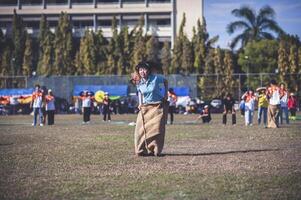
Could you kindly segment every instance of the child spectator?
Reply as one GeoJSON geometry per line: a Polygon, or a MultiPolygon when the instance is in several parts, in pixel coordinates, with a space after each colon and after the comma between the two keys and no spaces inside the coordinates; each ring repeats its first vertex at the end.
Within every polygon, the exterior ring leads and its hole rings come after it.
{"type": "Polygon", "coordinates": [[[176,106],[177,98],[176,94],[174,92],[173,88],[169,88],[168,93],[169,111],[168,109],[168,111],[170,115],[170,124],[173,124],[174,118],[174,114],[176,106]]]}
{"type": "Polygon", "coordinates": [[[106,92],[104,97],[103,104],[103,110],[102,108],[103,112],[103,121],[106,121],[108,115],[108,122],[112,121],[111,120],[110,109],[110,103],[111,103],[109,98],[109,94],[106,92]]]}
{"type": "Polygon", "coordinates": [[[245,104],[245,125],[248,126],[252,126],[253,124],[253,118],[255,103],[255,97],[252,90],[248,90],[242,97],[243,100],[244,98],[245,104]]]}
{"type": "Polygon", "coordinates": [[[54,120],[55,106],[55,98],[53,94],[51,88],[50,90],[49,88],[48,93],[45,97],[46,103],[46,111],[47,113],[48,125],[52,125],[54,124],[54,120]]]}
{"type": "Polygon", "coordinates": [[[288,108],[291,114],[290,118],[293,120],[296,120],[297,103],[297,99],[294,93],[291,93],[288,100],[288,108]]]}
{"type": "Polygon", "coordinates": [[[257,97],[258,105],[258,125],[262,124],[261,123],[261,120],[263,116],[263,121],[265,129],[267,126],[267,113],[268,105],[268,101],[265,90],[267,89],[263,88],[259,88],[258,93],[259,93],[257,97]]]}

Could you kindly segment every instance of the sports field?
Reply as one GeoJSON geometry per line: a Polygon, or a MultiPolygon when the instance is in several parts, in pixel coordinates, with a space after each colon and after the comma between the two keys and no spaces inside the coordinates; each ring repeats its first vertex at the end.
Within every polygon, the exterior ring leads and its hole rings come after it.
{"type": "Polygon", "coordinates": [[[238,115],[238,125],[221,125],[221,114],[214,114],[212,123],[208,125],[194,122],[196,115],[175,115],[175,125],[167,125],[166,142],[162,157],[135,157],[133,149],[133,137],[134,127],[127,124],[135,120],[136,115],[114,115],[111,123],[103,123],[98,115],[93,115],[91,125],[81,125],[82,115],[56,115],[55,126],[31,127],[32,116],[0,116],[0,199],[301,199],[301,121],[293,121],[290,126],[285,125],[278,129],[265,129],[256,125],[249,127],[243,126],[243,119],[238,115]]]}

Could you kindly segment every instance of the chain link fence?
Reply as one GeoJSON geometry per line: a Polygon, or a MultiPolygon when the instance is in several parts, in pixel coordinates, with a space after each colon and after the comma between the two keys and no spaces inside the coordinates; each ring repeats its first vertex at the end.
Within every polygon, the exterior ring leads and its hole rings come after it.
{"type": "MultiPolygon", "coordinates": [[[[234,98],[239,99],[244,91],[250,88],[254,90],[258,87],[267,86],[271,79],[279,80],[279,74],[273,73],[261,73],[257,74],[253,73],[247,74],[241,73],[239,74],[233,74],[233,84],[227,85],[224,84],[225,76],[216,74],[186,75],[166,75],[169,83],[169,87],[188,87],[190,92],[190,97],[200,97],[201,99],[208,100],[214,98],[221,98],[225,95],[225,91],[232,93],[234,98]]],[[[49,77],[39,76],[28,77],[24,76],[4,76],[0,77],[0,88],[30,88],[37,84],[50,88],[54,91],[56,96],[63,98],[70,102],[72,98],[74,85],[129,85],[129,93],[135,93],[136,91],[134,86],[129,83],[130,76],[104,75],[102,76],[53,76],[49,77]]],[[[296,85],[295,89],[301,89],[301,74],[289,74],[284,80],[294,80],[296,85]]],[[[300,96],[300,91],[298,91],[296,95],[300,96]]]]}

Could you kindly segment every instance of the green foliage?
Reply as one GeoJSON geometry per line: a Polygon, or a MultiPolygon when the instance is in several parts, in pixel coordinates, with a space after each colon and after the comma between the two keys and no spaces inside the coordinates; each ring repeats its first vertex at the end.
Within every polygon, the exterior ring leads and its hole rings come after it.
{"type": "Polygon", "coordinates": [[[159,42],[157,37],[153,34],[152,35],[148,40],[146,44],[146,52],[147,60],[157,64],[159,64],[159,42]]]}
{"type": "Polygon", "coordinates": [[[274,40],[262,40],[260,41],[255,41],[248,43],[243,52],[239,53],[238,63],[242,68],[243,71],[247,73],[249,69],[249,73],[274,73],[276,68],[277,68],[277,58],[278,42],[274,40]],[[247,60],[246,58],[247,55],[247,60]]]}
{"type": "Polygon", "coordinates": [[[246,46],[248,42],[257,41],[264,39],[274,39],[274,36],[270,32],[278,34],[283,34],[283,30],[279,26],[275,20],[275,11],[269,6],[265,6],[260,9],[257,16],[255,11],[251,8],[247,6],[242,6],[241,8],[232,10],[232,14],[236,17],[240,18],[242,20],[235,21],[230,23],[227,27],[227,31],[230,35],[239,30],[243,31],[235,37],[232,41],[230,47],[235,48],[241,41],[242,47],[246,46]]]}
{"type": "Polygon", "coordinates": [[[69,19],[69,15],[66,13],[62,12],[59,18],[58,27],[56,28],[54,44],[54,74],[61,75],[73,74],[74,72],[73,66],[72,63],[72,33],[71,24],[69,19]]]}
{"type": "Polygon", "coordinates": [[[24,51],[25,43],[25,31],[22,18],[18,15],[17,14],[15,9],[14,12],[12,26],[12,31],[13,51],[13,56],[14,60],[13,67],[12,73],[13,71],[13,75],[21,75],[24,51]]]}
{"type": "Polygon", "coordinates": [[[80,54],[80,58],[82,65],[84,68],[84,74],[87,75],[92,75],[96,73],[96,64],[97,66],[96,53],[95,40],[94,33],[90,31],[87,30],[83,38],[81,38],[80,45],[80,51],[79,49],[80,54]]]}
{"type": "Polygon", "coordinates": [[[11,67],[12,63],[12,52],[11,50],[8,46],[4,48],[2,53],[1,60],[1,66],[0,70],[1,68],[0,74],[4,76],[7,75],[11,75],[13,68],[11,67]]]}
{"type": "Polygon", "coordinates": [[[32,40],[28,34],[26,34],[25,50],[24,52],[23,63],[22,70],[22,74],[26,76],[30,76],[33,68],[33,58],[32,53],[33,55],[32,48],[32,40]]]}
{"type": "Polygon", "coordinates": [[[171,72],[171,51],[169,43],[166,41],[165,40],[162,51],[162,56],[161,60],[163,73],[166,75],[167,74],[171,72]]]}

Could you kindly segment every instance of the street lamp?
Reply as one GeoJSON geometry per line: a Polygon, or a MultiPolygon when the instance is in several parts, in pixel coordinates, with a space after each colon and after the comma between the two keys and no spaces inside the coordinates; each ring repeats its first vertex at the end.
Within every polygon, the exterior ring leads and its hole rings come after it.
{"type": "Polygon", "coordinates": [[[244,57],[247,61],[247,88],[249,91],[249,57],[247,55],[244,57]]]}

